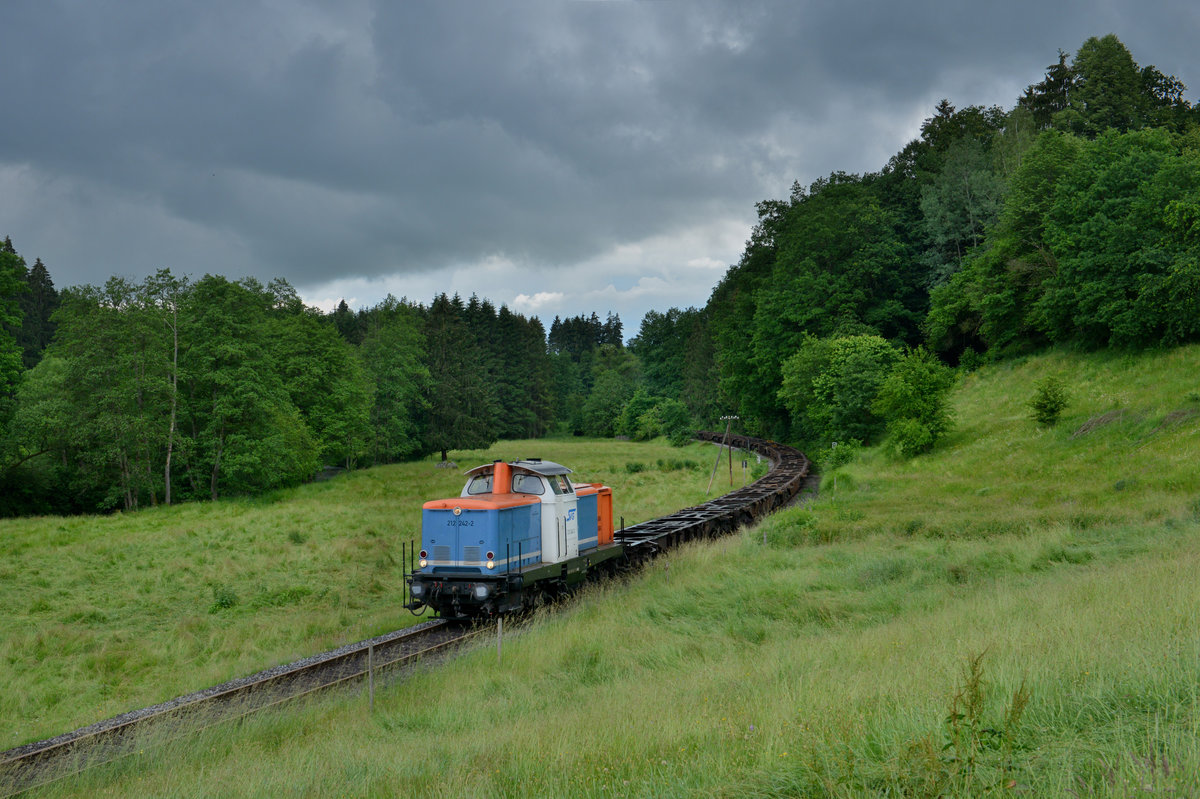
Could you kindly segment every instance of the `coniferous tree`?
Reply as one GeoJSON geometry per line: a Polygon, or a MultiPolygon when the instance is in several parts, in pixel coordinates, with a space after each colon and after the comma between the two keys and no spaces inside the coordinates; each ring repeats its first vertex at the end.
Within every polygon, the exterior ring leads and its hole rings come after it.
{"type": "Polygon", "coordinates": [[[1139,67],[1126,47],[1114,34],[1101,37],[1090,37],[1079,49],[1070,64],[1066,64],[1066,55],[1060,50],[1058,63],[1049,67],[1043,81],[1028,87],[1018,105],[1029,110],[1040,127],[1053,127],[1092,138],[1107,130],[1127,131],[1150,127],[1165,127],[1177,133],[1196,122],[1191,104],[1182,97],[1186,87],[1173,76],[1165,75],[1153,66],[1139,67]]]}
{"type": "Polygon", "coordinates": [[[609,312],[601,328],[601,332],[597,344],[610,344],[618,346],[623,346],[624,342],[622,334],[623,326],[618,314],[609,312]]]}
{"type": "Polygon", "coordinates": [[[1058,62],[1047,67],[1044,80],[1028,87],[1018,104],[1030,112],[1035,123],[1042,129],[1050,127],[1056,115],[1069,107],[1074,80],[1074,73],[1067,61],[1067,55],[1061,48],[1058,52],[1058,62]]]}
{"type": "Polygon", "coordinates": [[[1093,137],[1108,129],[1123,131],[1142,126],[1146,112],[1140,72],[1127,48],[1113,34],[1100,38],[1092,37],[1081,46],[1072,64],[1072,84],[1068,106],[1063,113],[1062,122],[1073,132],[1093,137]]]}
{"type": "Polygon", "coordinates": [[[684,349],[686,341],[683,334],[681,320],[685,313],[677,308],[671,308],[664,313],[651,310],[643,318],[637,335],[629,342],[629,350],[639,358],[643,365],[647,391],[650,396],[679,397],[682,392],[682,379],[684,367],[684,349]]]}
{"type": "Polygon", "coordinates": [[[364,313],[356,314],[350,310],[346,301],[343,297],[331,315],[335,328],[344,340],[355,345],[360,345],[366,333],[366,319],[364,313]]]}
{"type": "Polygon", "coordinates": [[[495,341],[497,346],[498,368],[496,380],[499,412],[496,425],[497,435],[501,438],[515,438],[536,437],[544,434],[549,422],[550,412],[549,384],[550,380],[549,363],[542,326],[536,319],[528,320],[502,305],[496,318],[495,341]]]}
{"type": "MultiPolygon", "coordinates": [[[[720,415],[715,345],[710,330],[710,316],[707,310],[698,310],[691,314],[683,331],[686,336],[684,348],[682,382],[680,399],[686,408],[691,418],[703,427],[716,423],[720,415]]],[[[676,433],[675,442],[681,440],[676,433]]]]}
{"type": "Polygon", "coordinates": [[[921,208],[930,242],[925,258],[929,286],[940,285],[959,269],[969,249],[978,246],[983,240],[985,232],[993,225],[999,212],[1006,187],[1003,178],[996,172],[991,152],[991,138],[964,137],[950,145],[946,153],[942,169],[921,191],[921,208]]]}
{"type": "Polygon", "coordinates": [[[33,267],[29,269],[25,279],[27,290],[21,294],[21,304],[23,315],[18,341],[23,351],[23,361],[26,369],[32,368],[40,359],[53,337],[55,327],[51,318],[59,303],[59,295],[51,279],[47,269],[40,259],[36,259],[33,267]]]}
{"type": "Polygon", "coordinates": [[[457,295],[452,299],[443,294],[436,296],[428,311],[426,323],[427,358],[431,379],[431,397],[424,434],[427,451],[440,453],[442,460],[446,462],[449,450],[487,448],[497,439],[493,422],[496,415],[496,402],[492,387],[488,382],[486,369],[474,347],[474,338],[464,319],[465,306],[457,295]]]}
{"type": "Polygon", "coordinates": [[[532,317],[525,321],[523,336],[523,351],[520,357],[522,363],[526,365],[526,379],[527,401],[533,414],[532,425],[526,433],[527,436],[539,437],[545,435],[554,419],[553,371],[546,343],[546,331],[538,317],[532,317]]]}

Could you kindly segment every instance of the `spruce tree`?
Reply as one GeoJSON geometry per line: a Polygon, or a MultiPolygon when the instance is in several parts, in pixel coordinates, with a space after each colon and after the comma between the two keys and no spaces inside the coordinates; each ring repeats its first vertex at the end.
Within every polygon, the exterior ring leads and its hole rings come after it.
{"type": "Polygon", "coordinates": [[[24,365],[27,370],[35,366],[53,337],[55,326],[50,317],[60,304],[60,298],[47,269],[39,258],[25,276],[27,291],[21,294],[20,300],[23,316],[18,342],[22,348],[24,365]]]}
{"type": "Polygon", "coordinates": [[[450,449],[479,449],[489,447],[496,439],[493,423],[496,403],[484,364],[480,360],[473,336],[464,319],[465,309],[457,294],[453,299],[442,293],[435,298],[428,312],[426,323],[428,363],[432,387],[425,434],[426,451],[440,453],[442,461],[446,461],[450,449]]]}

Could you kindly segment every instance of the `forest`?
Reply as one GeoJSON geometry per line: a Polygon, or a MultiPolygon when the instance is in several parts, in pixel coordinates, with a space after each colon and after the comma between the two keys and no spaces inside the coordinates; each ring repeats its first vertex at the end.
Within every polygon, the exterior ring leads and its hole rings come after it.
{"type": "Polygon", "coordinates": [[[1055,346],[1133,350],[1167,347],[1200,340],[1200,108],[1185,100],[1183,82],[1137,62],[1115,35],[1088,39],[1072,57],[1063,52],[1009,109],[939,103],[913,139],[875,173],[836,172],[757,205],[758,219],[738,263],[731,265],[704,307],[648,312],[629,342],[616,315],[555,318],[550,327],[481,298],[437,295],[428,304],[390,297],[372,308],[350,309],[344,301],[329,315],[306,306],[286,281],[177,276],[166,269],[138,283],[114,276],[102,285],[56,289],[44,263],[28,265],[9,238],[0,247],[0,515],[120,510],[263,491],[312,479],[319,473],[489,446],[495,439],[566,435],[688,438],[691,430],[735,413],[744,432],[797,443],[815,453],[884,442],[903,458],[930,449],[952,424],[943,401],[957,371],[1055,346]]]}

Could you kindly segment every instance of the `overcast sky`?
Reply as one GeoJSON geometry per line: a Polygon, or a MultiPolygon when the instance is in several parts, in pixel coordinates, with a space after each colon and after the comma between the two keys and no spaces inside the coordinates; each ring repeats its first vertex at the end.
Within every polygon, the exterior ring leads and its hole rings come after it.
{"type": "Polygon", "coordinates": [[[617,311],[632,336],[646,310],[703,305],[728,266],[736,262],[755,219],[754,204],[834,171],[875,171],[910,140],[938,101],[1009,107],[1063,50],[1073,54],[1087,37],[1114,33],[1146,64],[1183,79],[1193,102],[1200,87],[1200,4],[1190,1],[877,2],[662,0],[647,2],[205,0],[197,3],[5,0],[0,5],[0,227],[30,264],[41,257],[58,287],[102,282],[115,273],[137,279],[163,266],[197,278],[206,273],[288,279],[307,302],[329,310],[343,297],[353,308],[372,305],[390,293],[427,303],[436,292],[475,293],[549,323],[555,315],[617,311]]]}

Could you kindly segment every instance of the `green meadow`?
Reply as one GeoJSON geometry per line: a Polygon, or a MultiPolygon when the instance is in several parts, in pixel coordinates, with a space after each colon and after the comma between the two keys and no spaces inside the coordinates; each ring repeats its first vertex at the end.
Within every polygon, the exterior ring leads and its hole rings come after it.
{"type": "MultiPolygon", "coordinates": [[[[962,378],[954,393],[957,431],[933,453],[902,463],[875,449],[823,477],[821,495],[811,506],[789,508],[734,536],[672,552],[630,579],[589,589],[577,600],[506,635],[502,659],[488,640],[458,659],[378,690],[373,712],[360,690],[335,693],[167,743],[149,742],[139,753],[44,788],[38,796],[521,796],[646,797],[1056,796],[1071,797],[1190,796],[1200,793],[1200,509],[1200,346],[1135,357],[1057,353],[986,368],[962,378]],[[1072,400],[1058,425],[1043,429],[1030,420],[1027,405],[1037,381],[1050,374],[1064,379],[1072,400]]],[[[613,485],[636,454],[620,454],[607,467],[613,485]]],[[[362,581],[337,587],[345,604],[364,589],[362,581]]],[[[225,616],[199,607],[191,613],[211,624],[225,616]]],[[[252,591],[232,611],[254,616],[252,591]]],[[[667,473],[655,490],[677,495],[667,473]]],[[[366,534],[333,525],[349,541],[366,534]]],[[[302,491],[287,502],[320,503],[302,491]]],[[[712,462],[693,475],[703,485],[712,462]]]]}
{"type": "MultiPolygon", "coordinates": [[[[0,520],[0,692],[0,750],[27,743],[282,663],[423,621],[399,606],[403,592],[402,549],[412,539],[419,548],[420,506],[425,499],[457,495],[464,482],[462,471],[497,458],[543,457],[574,468],[576,479],[614,485],[614,514],[631,524],[704,501],[716,450],[698,443],[678,450],[665,444],[566,439],[503,442],[486,451],[453,452],[458,469],[437,468],[431,460],[350,472],[332,480],[255,498],[154,508],[130,514],[0,520]]],[[[723,463],[712,493],[729,491],[728,467],[723,463]]]]}

